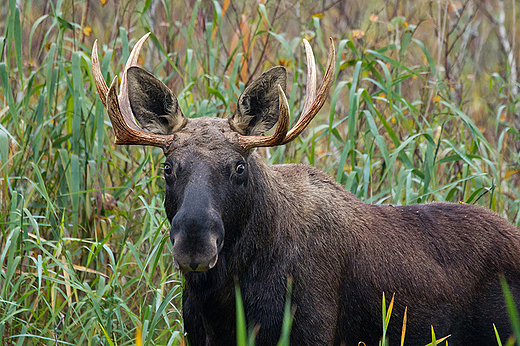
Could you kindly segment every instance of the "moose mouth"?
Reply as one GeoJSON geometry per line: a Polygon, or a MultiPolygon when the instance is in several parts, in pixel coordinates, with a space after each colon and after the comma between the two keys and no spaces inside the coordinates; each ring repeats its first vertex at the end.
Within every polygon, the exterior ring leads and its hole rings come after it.
{"type": "Polygon", "coordinates": [[[214,267],[217,262],[219,253],[222,248],[223,242],[215,233],[204,237],[196,237],[192,238],[188,236],[184,232],[171,237],[172,245],[173,245],[172,252],[175,267],[184,272],[201,272],[206,271],[214,267]]]}
{"type": "Polygon", "coordinates": [[[175,258],[175,255],[174,258],[174,264],[176,268],[184,272],[201,272],[206,271],[214,267],[215,266],[218,259],[218,253],[211,258],[209,262],[204,263],[200,262],[179,263],[175,258]]]}

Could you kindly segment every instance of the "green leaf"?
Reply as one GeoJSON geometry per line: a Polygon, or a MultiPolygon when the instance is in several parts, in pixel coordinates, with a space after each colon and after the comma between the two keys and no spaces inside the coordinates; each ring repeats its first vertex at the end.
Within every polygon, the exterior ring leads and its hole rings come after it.
{"type": "Polygon", "coordinates": [[[236,310],[236,338],[237,346],[247,346],[247,327],[242,297],[238,283],[235,286],[236,310]]]}
{"type": "Polygon", "coordinates": [[[62,28],[72,30],[74,30],[74,26],[70,23],[59,16],[54,17],[56,18],[62,28]]]}

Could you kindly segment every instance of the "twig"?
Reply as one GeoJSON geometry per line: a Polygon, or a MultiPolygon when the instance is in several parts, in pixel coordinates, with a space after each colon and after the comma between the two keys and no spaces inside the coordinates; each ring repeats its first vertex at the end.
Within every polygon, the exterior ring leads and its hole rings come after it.
{"type": "MultiPolygon", "coordinates": [[[[252,77],[255,76],[260,66],[266,52],[269,42],[271,35],[267,35],[266,41],[263,48],[259,59],[253,71],[249,76],[250,76],[248,81],[247,81],[246,85],[250,83],[252,77]]],[[[277,15],[279,8],[281,2],[278,2],[274,12],[273,17],[271,20],[271,23],[275,23],[277,15]]]]}
{"type": "Polygon", "coordinates": [[[516,61],[514,57],[514,52],[512,47],[508,39],[506,29],[504,25],[505,19],[504,0],[497,0],[498,7],[498,20],[491,14],[496,11],[488,1],[483,2],[485,8],[481,7],[484,13],[488,18],[497,28],[498,34],[498,38],[502,48],[507,57],[508,62],[510,69],[511,95],[515,100],[518,95],[517,78],[517,72],[516,61]]]}
{"type": "Polygon", "coordinates": [[[64,318],[64,314],[63,313],[59,313],[60,317],[60,319],[54,330],[55,342],[55,346],[58,346],[58,329],[61,324],[62,323],[64,318]]]}

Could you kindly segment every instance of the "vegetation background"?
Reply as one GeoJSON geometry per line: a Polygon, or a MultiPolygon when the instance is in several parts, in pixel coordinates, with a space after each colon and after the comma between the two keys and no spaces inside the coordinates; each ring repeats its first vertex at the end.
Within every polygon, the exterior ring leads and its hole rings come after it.
{"type": "Polygon", "coordinates": [[[326,106],[298,140],[282,147],[260,151],[268,163],[305,162],[324,170],[360,198],[369,203],[411,204],[440,200],[484,205],[520,225],[520,133],[518,68],[519,45],[518,4],[513,0],[356,0],[344,1],[276,0],[218,1],[202,0],[0,0],[0,344],[7,345],[184,345],[181,309],[182,276],[172,267],[167,221],[163,209],[162,152],[158,149],[114,145],[112,126],[95,91],[89,60],[94,39],[98,40],[102,70],[108,82],[118,75],[135,42],[146,32],[153,32],[142,52],[140,64],[163,80],[177,95],[185,116],[229,116],[244,85],[271,66],[284,65],[288,69],[290,105],[294,119],[301,111],[306,78],[301,38],[306,37],[313,46],[321,75],[326,57],[327,37],[333,37],[337,50],[336,79],[326,106]]]}

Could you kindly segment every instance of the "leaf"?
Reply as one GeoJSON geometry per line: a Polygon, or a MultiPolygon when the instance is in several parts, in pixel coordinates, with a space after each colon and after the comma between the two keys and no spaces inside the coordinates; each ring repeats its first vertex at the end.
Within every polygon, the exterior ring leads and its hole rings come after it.
{"type": "Polygon", "coordinates": [[[517,307],[513,298],[512,292],[511,291],[504,276],[500,276],[500,281],[506,305],[511,326],[515,337],[517,341],[520,340],[520,319],[517,307]]]}
{"type": "Polygon", "coordinates": [[[358,40],[364,37],[365,36],[365,32],[361,30],[357,29],[353,30],[352,31],[352,38],[354,39],[358,39],[358,40]]]}
{"type": "Polygon", "coordinates": [[[369,20],[372,22],[376,22],[379,21],[379,16],[376,14],[372,14],[369,16],[369,20]]]}
{"type": "Polygon", "coordinates": [[[142,328],[139,324],[136,329],[135,345],[138,346],[142,346],[142,328]]]}
{"type": "Polygon", "coordinates": [[[82,31],[85,36],[91,36],[92,32],[92,28],[90,26],[87,26],[83,27],[82,31]]]}
{"type": "Polygon", "coordinates": [[[110,336],[105,329],[101,323],[102,322],[98,322],[100,327],[101,327],[101,328],[106,339],[110,346],[115,346],[113,341],[111,340],[110,336]]]}
{"type": "Polygon", "coordinates": [[[406,332],[407,318],[407,307],[405,307],[405,309],[403,319],[402,332],[401,337],[401,341],[400,346],[403,346],[404,344],[405,336],[406,332]]]}
{"type": "Polygon", "coordinates": [[[62,18],[58,16],[56,17],[55,17],[58,21],[60,25],[61,26],[65,29],[73,30],[73,25],[62,18]]]}
{"type": "Polygon", "coordinates": [[[236,341],[237,345],[246,345],[247,341],[247,328],[244,309],[243,304],[242,296],[238,284],[236,284],[235,287],[236,309],[236,341]]]}

